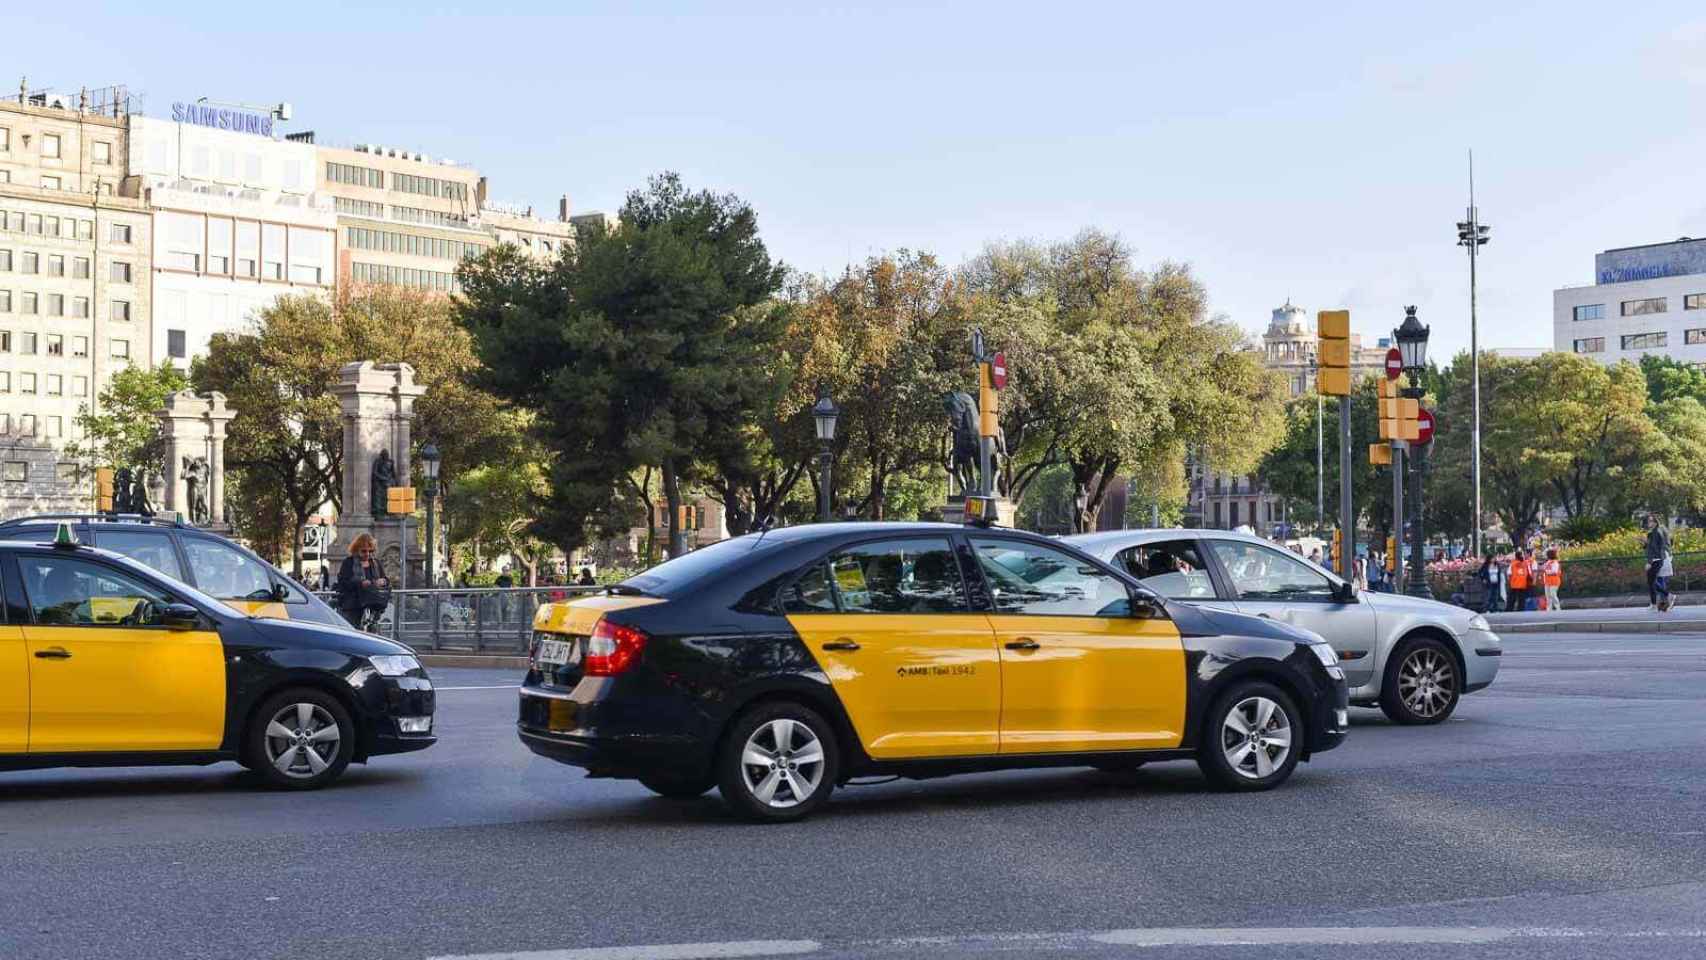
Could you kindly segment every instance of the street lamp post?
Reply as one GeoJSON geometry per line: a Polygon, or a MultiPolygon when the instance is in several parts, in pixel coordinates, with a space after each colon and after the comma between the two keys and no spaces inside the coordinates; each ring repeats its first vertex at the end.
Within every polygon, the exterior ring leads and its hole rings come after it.
{"type": "Polygon", "coordinates": [[[426,533],[425,537],[426,557],[425,580],[429,588],[436,585],[436,537],[436,521],[435,502],[438,491],[438,480],[441,462],[441,456],[435,445],[429,441],[420,450],[418,456],[421,462],[425,481],[426,507],[426,533]]]}
{"type": "Polygon", "coordinates": [[[1312,351],[1310,355],[1311,371],[1315,376],[1317,400],[1317,502],[1316,529],[1317,535],[1325,531],[1324,496],[1324,403],[1319,383],[1319,355],[1312,351]]]}
{"type": "Polygon", "coordinates": [[[1470,280],[1472,382],[1472,431],[1471,435],[1473,504],[1471,554],[1476,557],[1482,556],[1481,432],[1481,413],[1478,340],[1477,293],[1477,259],[1479,247],[1488,243],[1490,227],[1479,222],[1474,200],[1473,155],[1472,150],[1469,155],[1470,197],[1466,220],[1456,224],[1458,232],[1458,245],[1466,248],[1469,260],[1470,280]]]}
{"type": "Polygon", "coordinates": [[[821,446],[820,520],[827,523],[831,520],[832,500],[832,449],[839,411],[827,394],[822,394],[813,409],[816,433],[821,446]]]}
{"type": "MultiPolygon", "coordinates": [[[[1402,325],[1394,332],[1393,337],[1398,346],[1409,384],[1405,391],[1406,396],[1419,402],[1423,395],[1421,376],[1425,369],[1427,344],[1431,330],[1418,320],[1415,306],[1406,307],[1406,316],[1402,325]]],[[[1413,486],[1411,511],[1413,519],[1410,544],[1410,566],[1405,592],[1413,596],[1432,598],[1426,579],[1423,555],[1424,551],[1422,522],[1420,446],[1412,444],[1409,453],[1404,459],[1410,466],[1413,486]]],[[[1395,519],[1400,525],[1400,536],[1403,517],[1401,512],[1395,519]]]]}

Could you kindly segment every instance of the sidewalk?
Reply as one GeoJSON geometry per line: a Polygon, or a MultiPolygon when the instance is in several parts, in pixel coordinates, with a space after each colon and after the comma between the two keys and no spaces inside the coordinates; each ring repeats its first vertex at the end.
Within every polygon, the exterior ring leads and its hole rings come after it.
{"type": "Polygon", "coordinates": [[[1666,613],[1649,610],[1644,604],[1640,606],[1592,609],[1566,609],[1554,612],[1490,613],[1487,618],[1496,633],[1582,632],[1587,633],[1706,633],[1706,606],[1679,606],[1666,613]]]}

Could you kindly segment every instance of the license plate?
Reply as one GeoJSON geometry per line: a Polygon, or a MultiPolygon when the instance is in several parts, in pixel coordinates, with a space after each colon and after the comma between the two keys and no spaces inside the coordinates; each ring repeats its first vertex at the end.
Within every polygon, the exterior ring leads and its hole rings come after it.
{"type": "Polygon", "coordinates": [[[553,640],[545,640],[540,643],[537,655],[538,663],[551,666],[562,666],[568,663],[573,643],[569,641],[553,640]]]}

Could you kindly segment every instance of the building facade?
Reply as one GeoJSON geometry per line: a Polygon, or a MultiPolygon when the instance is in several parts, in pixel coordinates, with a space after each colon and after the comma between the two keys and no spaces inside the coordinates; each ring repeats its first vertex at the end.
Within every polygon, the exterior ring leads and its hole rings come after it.
{"type": "Polygon", "coordinates": [[[364,144],[351,148],[317,146],[318,189],[332,197],[337,224],[337,283],[381,283],[447,293],[456,289],[454,271],[462,259],[477,255],[493,245],[493,238],[478,223],[485,190],[483,178],[472,168],[409,151],[364,144]]]}
{"type": "Polygon", "coordinates": [[[1606,250],[1595,256],[1595,284],[1554,290],[1554,350],[1578,353],[1609,365],[1625,359],[1635,362],[1649,353],[1693,364],[1706,364],[1706,239],[1683,238],[1670,242],[1606,250]]]}
{"type": "Polygon", "coordinates": [[[116,369],[155,362],[150,333],[152,222],[145,203],[125,180],[129,149],[129,99],[121,88],[107,88],[93,96],[22,92],[16,100],[0,101],[0,516],[87,508],[88,485],[64,449],[81,437],[75,420],[82,406],[98,407],[98,393],[116,369]]]}
{"type": "Polygon", "coordinates": [[[152,283],[152,355],[186,368],[193,357],[204,353],[213,334],[242,330],[254,322],[260,312],[284,295],[330,295],[336,276],[335,243],[337,224],[331,197],[317,191],[315,147],[236,130],[211,128],[191,122],[132,117],[130,169],[153,216],[152,283]]]}

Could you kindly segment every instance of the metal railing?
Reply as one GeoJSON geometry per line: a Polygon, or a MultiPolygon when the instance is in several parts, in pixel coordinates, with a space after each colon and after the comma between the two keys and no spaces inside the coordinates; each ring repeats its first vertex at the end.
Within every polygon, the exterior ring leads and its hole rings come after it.
{"type": "MultiPolygon", "coordinates": [[[[454,653],[485,653],[524,654],[529,650],[534,615],[542,604],[600,592],[603,587],[549,586],[509,588],[454,588],[393,590],[391,603],[380,618],[377,631],[419,650],[454,653]]],[[[338,606],[335,594],[324,592],[316,594],[334,607],[338,606]]]]}

